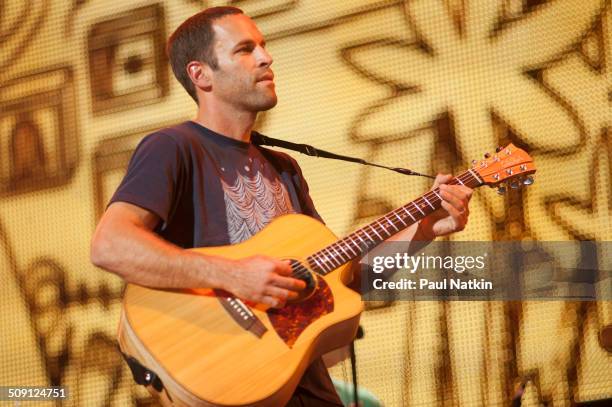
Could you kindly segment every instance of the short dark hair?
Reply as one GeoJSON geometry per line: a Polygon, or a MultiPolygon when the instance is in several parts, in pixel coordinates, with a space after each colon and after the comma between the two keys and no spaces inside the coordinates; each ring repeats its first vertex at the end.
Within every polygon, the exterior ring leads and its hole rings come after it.
{"type": "Polygon", "coordinates": [[[181,24],[168,39],[166,50],[174,75],[194,100],[198,103],[195,87],[186,71],[187,64],[192,61],[200,61],[205,63],[213,69],[218,69],[218,62],[214,50],[214,31],[212,25],[214,21],[227,15],[244,14],[240,8],[225,6],[223,7],[214,7],[206,9],[190,17],[181,24]]]}

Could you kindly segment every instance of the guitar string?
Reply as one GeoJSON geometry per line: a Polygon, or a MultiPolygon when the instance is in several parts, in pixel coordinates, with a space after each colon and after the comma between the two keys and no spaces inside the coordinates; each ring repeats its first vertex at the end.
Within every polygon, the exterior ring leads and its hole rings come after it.
{"type": "MultiPolygon", "coordinates": [[[[319,260],[318,268],[326,274],[352,259],[350,255],[343,249],[343,245],[351,250],[357,256],[348,240],[352,240],[353,235],[359,238],[359,231],[363,231],[368,236],[365,228],[369,227],[371,232],[374,232],[379,238],[385,240],[380,234],[381,232],[387,237],[393,235],[382,224],[387,223],[395,228],[396,232],[400,230],[398,226],[389,219],[388,216],[395,215],[404,224],[404,228],[408,226],[399,215],[397,211],[409,209],[412,218],[412,209],[408,207],[411,204],[415,205],[420,200],[418,211],[425,209],[429,212],[430,206],[432,211],[437,209],[434,205],[438,205],[440,201],[438,193],[439,189],[430,191],[401,208],[396,209],[381,217],[371,223],[365,227],[356,231],[344,238],[338,241],[310,256],[314,260],[319,260]],[[340,248],[347,258],[346,260],[335,247],[340,248]],[[338,256],[334,255],[332,250],[336,252],[338,256]],[[333,261],[338,263],[337,265],[333,261]]],[[[298,267],[296,267],[294,275],[302,276],[309,271],[300,262],[298,267]]],[[[467,172],[457,177],[460,181],[469,181],[470,172],[467,172]]],[[[309,262],[313,271],[317,272],[311,262],[309,262]]],[[[452,179],[451,184],[457,184],[456,179],[452,179]]],[[[376,241],[370,238],[371,243],[376,241]]],[[[356,247],[360,251],[360,247],[356,247]]],[[[419,216],[417,212],[414,213],[419,216]]]]}
{"type": "MultiPolygon", "coordinates": [[[[429,213],[429,208],[426,204],[433,206],[432,202],[436,205],[440,204],[441,200],[438,193],[439,187],[408,203],[386,214],[360,229],[354,232],[311,255],[306,260],[311,269],[316,273],[321,275],[325,275],[358,256],[359,254],[352,258],[348,254],[343,248],[343,246],[348,248],[354,253],[353,247],[358,250],[362,247],[354,243],[353,236],[362,241],[366,247],[368,244],[363,240],[359,234],[360,231],[366,235],[371,243],[379,244],[383,239],[378,232],[385,233],[387,237],[391,236],[383,225],[386,221],[399,232],[399,228],[386,217],[394,214],[405,225],[402,229],[408,227],[402,220],[411,221],[400,216],[400,210],[406,211],[412,219],[412,224],[417,221],[409,205],[415,206],[417,210],[414,214],[419,217],[418,211],[422,213],[423,217],[429,215],[422,212],[425,208],[429,213]],[[377,242],[369,236],[365,228],[370,228],[370,231],[375,233],[381,240],[377,242]],[[337,247],[347,255],[348,261],[334,248],[337,247]],[[416,205],[419,200],[424,201],[420,203],[420,208],[416,205]],[[332,249],[339,255],[337,257],[333,254],[332,249]],[[321,272],[317,272],[316,268],[320,268],[321,272]],[[379,223],[381,229],[375,224],[379,223]],[[348,239],[353,243],[352,246],[348,239]]],[[[473,167],[453,179],[449,183],[450,185],[463,184],[470,184],[476,180],[476,186],[482,185],[483,183],[476,174],[473,167]]],[[[299,269],[296,268],[298,277],[309,273],[308,269],[301,263],[299,263],[299,269]]],[[[432,208],[432,212],[439,208],[432,208]]]]}
{"type": "MultiPolygon", "coordinates": [[[[342,249],[341,242],[347,247],[355,248],[346,240],[354,235],[363,241],[358,235],[358,232],[362,231],[367,234],[364,229],[369,228],[380,238],[379,232],[384,234],[388,237],[393,236],[381,225],[385,220],[396,228],[398,233],[400,229],[394,223],[387,218],[388,215],[395,215],[402,220],[411,221],[401,216],[400,210],[406,210],[413,219],[411,224],[417,223],[415,219],[419,216],[419,211],[426,209],[429,213],[425,214],[423,217],[436,210],[441,202],[438,192],[439,192],[439,187],[424,194],[420,197],[399,208],[395,209],[354,232],[311,255],[306,259],[310,267],[316,274],[325,275],[350,261],[359,255],[352,258],[342,249]],[[347,255],[348,260],[344,259],[336,249],[339,259],[332,253],[330,249],[335,250],[334,246],[338,247],[347,255]],[[317,260],[322,264],[317,268],[321,269],[322,273],[318,272],[310,261],[311,258],[317,260]],[[409,207],[412,203],[415,207],[418,200],[425,201],[420,203],[422,206],[413,213],[413,209],[409,207]],[[435,210],[430,208],[431,205],[436,206],[435,210]],[[334,260],[340,264],[336,265],[332,260],[334,260]],[[330,267],[331,262],[331,267],[328,271],[325,266],[330,267]],[[380,229],[376,224],[380,224],[380,229]],[[329,254],[324,254],[325,250],[329,254]]],[[[481,182],[469,171],[467,171],[452,179],[448,184],[453,185],[471,183],[469,179],[481,182]]],[[[310,273],[307,267],[300,261],[293,271],[293,275],[298,277],[305,277],[310,273]]],[[[370,238],[370,243],[379,243],[384,239],[378,242],[370,238]]],[[[356,248],[363,253],[360,246],[356,248]]],[[[402,228],[405,229],[409,225],[402,228]]]]}
{"type": "MultiPolygon", "coordinates": [[[[424,201],[420,203],[421,209],[416,208],[419,212],[422,209],[427,209],[428,213],[432,204],[438,205],[441,201],[437,192],[439,188],[434,189],[436,190],[428,191],[427,193],[402,207],[398,208],[379,218],[363,228],[359,229],[342,239],[322,249],[318,252],[310,256],[313,260],[317,259],[322,265],[326,265],[327,267],[318,266],[324,273],[318,273],[310,263],[312,269],[319,274],[324,275],[334,270],[352,259],[342,248],[341,244],[343,244],[347,247],[353,247],[347,240],[355,235],[359,238],[358,232],[363,231],[368,236],[364,229],[369,227],[371,232],[373,232],[383,240],[379,233],[384,233],[388,237],[392,235],[383,227],[381,222],[388,222],[399,231],[399,228],[386,217],[390,215],[395,215],[399,218],[398,210],[408,210],[412,217],[413,214],[413,209],[408,206],[412,204],[416,206],[416,204],[419,200],[424,201]],[[335,248],[334,246],[338,247],[347,255],[348,259],[347,261],[335,248]],[[334,255],[331,250],[337,251],[338,256],[334,255]],[[335,260],[338,264],[336,264],[331,260],[335,260]],[[376,224],[380,224],[380,228],[376,224]],[[327,254],[324,253],[326,249],[327,254]]],[[[453,184],[469,182],[471,178],[478,181],[468,170],[450,181],[449,184],[453,184]]],[[[297,266],[295,275],[301,276],[305,273],[308,273],[308,269],[301,264],[298,270],[297,266]]],[[[370,238],[370,243],[376,243],[376,240],[370,238]]],[[[418,212],[414,212],[417,217],[419,216],[418,212]]],[[[436,209],[432,209],[433,212],[436,209]]],[[[413,223],[415,222],[413,218],[413,223]]]]}

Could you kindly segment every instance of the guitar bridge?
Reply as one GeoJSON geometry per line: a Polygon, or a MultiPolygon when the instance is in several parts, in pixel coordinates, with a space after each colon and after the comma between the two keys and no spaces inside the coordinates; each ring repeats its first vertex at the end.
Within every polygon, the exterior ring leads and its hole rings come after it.
{"type": "Polygon", "coordinates": [[[218,299],[226,310],[234,320],[236,322],[244,329],[254,334],[256,337],[261,338],[267,329],[257,316],[250,310],[248,306],[239,299],[234,297],[228,296],[227,293],[221,290],[215,290],[218,299]]]}

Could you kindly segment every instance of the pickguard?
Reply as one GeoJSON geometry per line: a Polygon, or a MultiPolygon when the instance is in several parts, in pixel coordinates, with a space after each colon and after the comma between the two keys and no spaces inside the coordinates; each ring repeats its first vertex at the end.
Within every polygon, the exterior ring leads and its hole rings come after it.
{"type": "Polygon", "coordinates": [[[274,329],[284,342],[291,348],[294,344],[299,336],[310,324],[326,314],[333,312],[334,308],[333,294],[327,283],[322,277],[317,275],[317,288],[311,296],[299,302],[293,303],[289,303],[284,307],[279,309],[271,308],[266,311],[274,329]]]}

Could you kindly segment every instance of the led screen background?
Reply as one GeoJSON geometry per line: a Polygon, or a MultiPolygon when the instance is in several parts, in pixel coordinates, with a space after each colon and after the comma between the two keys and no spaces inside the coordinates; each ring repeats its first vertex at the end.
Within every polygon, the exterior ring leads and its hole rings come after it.
{"type": "MultiPolygon", "coordinates": [[[[135,386],[116,349],[114,341],[123,283],[117,278],[90,265],[88,253],[91,234],[138,141],[149,132],[194,117],[195,105],[173,77],[163,53],[165,39],[184,19],[207,6],[232,3],[253,17],[266,37],[274,62],[279,105],[258,117],[257,128],[265,134],[424,173],[460,172],[497,146],[512,142],[530,152],[537,164],[536,184],[501,196],[486,187],[475,192],[469,225],[452,240],[522,240],[526,259],[540,251],[537,242],[569,239],[612,241],[611,185],[612,11],[608,2],[589,0],[523,1],[276,0],[210,1],[23,1],[0,3],[0,361],[0,385],[67,385],[72,393],[67,405],[148,405],[148,394],[135,386]]],[[[612,321],[611,303],[527,302],[395,302],[369,303],[362,319],[366,337],[356,342],[360,383],[389,405],[456,406],[507,405],[515,382],[528,379],[524,405],[612,397],[612,357],[597,338],[612,321]]],[[[342,235],[427,191],[431,182],[369,167],[295,155],[306,177],[317,209],[335,234],[342,235]]],[[[580,253],[545,253],[561,266],[579,262],[580,253]]],[[[348,363],[332,367],[332,376],[349,381],[348,363]]],[[[600,266],[610,268],[610,259],[600,259],[600,266]]]]}

